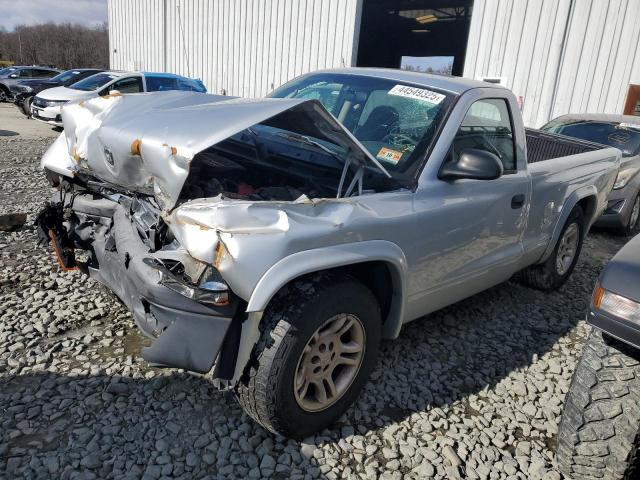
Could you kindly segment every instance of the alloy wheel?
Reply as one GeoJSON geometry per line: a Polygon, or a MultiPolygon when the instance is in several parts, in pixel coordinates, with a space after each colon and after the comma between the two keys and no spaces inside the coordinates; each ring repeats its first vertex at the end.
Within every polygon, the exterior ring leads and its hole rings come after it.
{"type": "Polygon", "coordinates": [[[357,316],[350,314],[339,314],[329,319],[314,332],[304,349],[298,361],[294,381],[294,392],[296,401],[303,410],[310,412],[315,412],[323,410],[329,407],[339,400],[347,391],[357,376],[364,357],[365,347],[365,331],[361,321],[357,316]]]}
{"type": "Polygon", "coordinates": [[[578,249],[580,229],[576,223],[572,223],[565,230],[559,244],[556,257],[556,271],[561,276],[567,273],[573,262],[578,249]]]}
{"type": "Polygon", "coordinates": [[[628,227],[629,232],[633,233],[637,227],[638,221],[640,217],[640,195],[638,195],[635,200],[632,209],[629,222],[628,227]]]}

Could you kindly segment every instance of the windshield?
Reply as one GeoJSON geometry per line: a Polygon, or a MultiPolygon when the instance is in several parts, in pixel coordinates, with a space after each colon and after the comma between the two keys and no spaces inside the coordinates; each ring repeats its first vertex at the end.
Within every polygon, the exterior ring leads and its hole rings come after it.
{"type": "Polygon", "coordinates": [[[181,199],[214,197],[220,194],[232,198],[246,198],[256,200],[271,200],[294,201],[304,196],[311,198],[345,197],[398,189],[401,185],[363,151],[317,101],[307,101],[293,106],[282,112],[249,127],[217,143],[197,154],[191,163],[188,177],[183,187],[181,199]]]}
{"type": "Polygon", "coordinates": [[[395,81],[364,76],[337,74],[312,74],[293,80],[273,92],[268,96],[283,98],[301,98],[317,100],[352,133],[371,154],[397,179],[408,179],[418,168],[435,139],[440,125],[453,99],[452,95],[434,89],[409,85],[395,81]]]}
{"type": "Polygon", "coordinates": [[[12,67],[8,67],[6,68],[0,69],[0,75],[7,75],[16,70],[17,70],[16,68],[12,67]]]}
{"type": "Polygon", "coordinates": [[[77,77],[81,72],[77,70],[70,70],[63,72],[50,79],[50,81],[52,81],[60,83],[65,83],[71,80],[75,77],[77,77]]]}
{"type": "Polygon", "coordinates": [[[73,84],[69,87],[77,90],[90,91],[94,91],[98,89],[118,77],[117,75],[108,74],[106,73],[100,73],[86,78],[78,82],[73,84]]]}
{"type": "Polygon", "coordinates": [[[614,147],[620,149],[625,157],[635,155],[640,153],[640,125],[622,124],[614,122],[609,122],[578,120],[573,120],[569,121],[553,121],[546,125],[543,129],[551,132],[582,139],[614,147]]]}

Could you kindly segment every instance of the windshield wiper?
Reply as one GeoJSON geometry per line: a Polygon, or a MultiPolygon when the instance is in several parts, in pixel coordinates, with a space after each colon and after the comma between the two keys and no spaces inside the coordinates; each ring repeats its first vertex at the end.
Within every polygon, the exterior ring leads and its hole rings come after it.
{"type": "Polygon", "coordinates": [[[276,134],[289,140],[307,145],[313,146],[317,148],[330,155],[336,159],[342,164],[342,161],[336,152],[325,146],[320,143],[313,140],[307,136],[299,134],[288,132],[279,132],[276,134]]]}
{"type": "MultiPolygon", "coordinates": [[[[287,132],[280,132],[277,134],[289,140],[295,141],[318,148],[338,160],[343,166],[337,192],[336,198],[341,198],[347,172],[352,162],[352,152],[347,152],[347,160],[343,162],[336,152],[304,135],[287,132]]],[[[364,168],[362,165],[358,165],[356,172],[343,197],[347,197],[351,195],[357,184],[359,195],[362,195],[363,185],[364,168]]]]}

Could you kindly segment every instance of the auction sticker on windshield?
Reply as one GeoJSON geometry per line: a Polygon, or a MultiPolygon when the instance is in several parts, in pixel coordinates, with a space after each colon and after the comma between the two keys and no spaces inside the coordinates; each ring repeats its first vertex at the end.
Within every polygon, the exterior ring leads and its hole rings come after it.
{"type": "Polygon", "coordinates": [[[397,84],[387,94],[420,100],[436,105],[442,102],[446,97],[444,95],[425,89],[397,84]]]}
{"type": "Polygon", "coordinates": [[[381,160],[396,164],[399,162],[402,156],[402,152],[401,152],[384,147],[377,153],[376,157],[381,160]]]}

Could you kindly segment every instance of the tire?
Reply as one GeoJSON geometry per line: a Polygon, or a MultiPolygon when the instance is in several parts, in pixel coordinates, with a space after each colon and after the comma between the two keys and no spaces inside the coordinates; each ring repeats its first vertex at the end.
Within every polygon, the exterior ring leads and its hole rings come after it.
{"type": "Polygon", "coordinates": [[[536,289],[548,291],[557,289],[565,283],[571,274],[579,258],[585,234],[585,224],[583,211],[580,206],[575,206],[566,221],[560,234],[556,245],[553,251],[547,260],[540,264],[530,266],[520,272],[516,278],[526,285],[536,289]],[[565,271],[561,272],[558,270],[557,263],[558,257],[561,250],[562,241],[569,228],[573,228],[572,225],[576,226],[578,230],[578,236],[574,254],[571,263],[565,271]]]}
{"type": "Polygon", "coordinates": [[[31,105],[33,98],[34,97],[27,97],[22,101],[21,108],[22,112],[28,117],[31,118],[31,105]]]}
{"type": "Polygon", "coordinates": [[[566,399],[558,435],[557,460],[560,471],[569,479],[604,479],[615,480],[639,478],[638,449],[640,426],[640,364],[636,351],[622,343],[603,336],[601,332],[594,329],[589,338],[575,372],[566,399]]]}
{"type": "MultiPolygon", "coordinates": [[[[261,336],[236,389],[236,396],[247,414],[269,431],[291,438],[304,438],[334,423],[355,400],[376,362],[380,340],[381,318],[379,303],[369,289],[350,276],[323,273],[297,280],[288,286],[272,300],[261,321],[261,336]],[[317,411],[309,411],[302,408],[294,384],[299,365],[303,360],[303,352],[317,330],[329,320],[345,314],[356,317],[364,331],[362,342],[364,347],[359,365],[352,380],[343,384],[344,392],[330,405],[317,411]]],[[[307,394],[315,393],[311,383],[307,383],[307,394]]],[[[341,374],[340,366],[335,371],[341,374]]]]}
{"type": "Polygon", "coordinates": [[[9,97],[9,93],[6,87],[0,86],[0,103],[2,103],[7,102],[9,97]]]}
{"type": "Polygon", "coordinates": [[[634,236],[640,232],[640,193],[638,193],[633,201],[632,207],[632,211],[630,214],[629,219],[626,226],[620,229],[618,233],[624,236],[634,236]]]}

